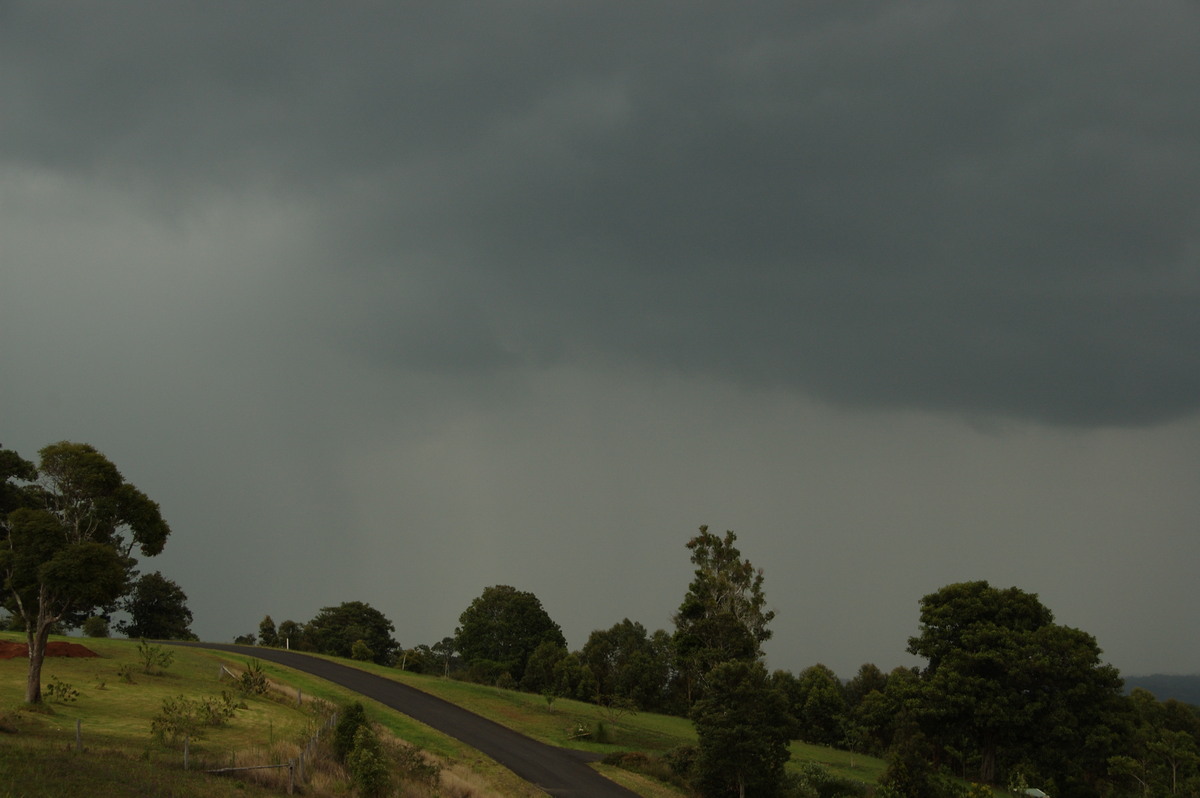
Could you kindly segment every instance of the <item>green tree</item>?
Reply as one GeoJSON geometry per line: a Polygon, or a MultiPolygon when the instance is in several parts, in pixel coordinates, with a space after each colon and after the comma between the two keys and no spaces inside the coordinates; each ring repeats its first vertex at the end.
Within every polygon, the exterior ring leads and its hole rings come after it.
{"type": "Polygon", "coordinates": [[[671,675],[671,649],[664,645],[664,634],[650,637],[642,624],[625,619],[606,630],[596,630],[592,632],[580,653],[582,661],[588,665],[596,679],[601,697],[631,700],[639,709],[649,710],[662,708],[666,704],[668,683],[671,675]]]}
{"type": "Polygon", "coordinates": [[[193,617],[187,606],[187,596],[178,584],[163,577],[159,571],[140,577],[121,606],[131,617],[130,622],[120,621],[117,629],[130,638],[141,638],[171,640],[193,640],[198,639],[189,627],[193,617]]]}
{"type": "Polygon", "coordinates": [[[709,532],[707,526],[700,526],[700,533],[686,543],[696,570],[683,601],[674,618],[676,627],[674,643],[679,670],[686,682],[689,703],[697,696],[706,675],[716,664],[732,660],[752,661],[762,657],[762,644],[772,636],[767,626],[774,617],[774,612],[766,609],[762,571],[743,558],[735,545],[736,534],[728,530],[723,538],[709,532]]]}
{"type": "Polygon", "coordinates": [[[705,798],[723,798],[727,796],[766,798],[779,795],[783,785],[784,768],[789,756],[789,737],[796,720],[787,713],[787,700],[781,691],[772,687],[763,663],[734,660],[717,665],[710,673],[705,697],[696,702],[691,712],[699,740],[699,754],[696,765],[697,787],[705,798]]]}
{"type": "Polygon", "coordinates": [[[91,616],[84,620],[82,627],[83,634],[88,637],[95,638],[108,638],[110,634],[109,620],[102,616],[91,616]]]}
{"type": "Polygon", "coordinates": [[[540,644],[550,641],[565,648],[566,642],[559,626],[550,617],[534,594],[505,585],[487,587],[460,616],[455,635],[457,649],[468,667],[494,663],[519,683],[523,677],[527,661],[540,644]]]}
{"type": "Polygon", "coordinates": [[[826,666],[819,664],[805,669],[796,678],[794,686],[789,692],[790,710],[798,723],[799,739],[811,743],[832,746],[842,744],[844,717],[846,713],[846,703],[842,685],[835,673],[826,666]]]}
{"type": "Polygon", "coordinates": [[[908,650],[929,660],[922,674],[919,715],[930,742],[978,763],[978,778],[991,785],[1004,775],[1005,768],[1024,763],[1057,775],[1060,786],[1097,780],[1119,735],[1115,729],[1122,681],[1113,667],[1100,663],[1100,649],[1089,634],[1053,623],[1053,615],[1034,595],[1015,588],[997,589],[982,581],[949,585],[921,599],[920,634],[910,639],[908,650]]]}
{"type": "Polygon", "coordinates": [[[527,692],[556,694],[555,666],[568,654],[567,648],[551,639],[540,644],[531,654],[527,661],[525,669],[520,685],[521,689],[527,692]]]}
{"type": "Polygon", "coordinates": [[[400,646],[391,636],[395,626],[382,613],[363,602],[353,601],[343,603],[335,607],[325,607],[305,626],[304,633],[305,642],[315,651],[329,655],[350,658],[354,656],[353,648],[356,641],[362,640],[372,653],[371,660],[379,664],[391,665],[400,646]]]}
{"type": "Polygon", "coordinates": [[[170,532],[157,504],[125,479],[113,464],[93,446],[65,441],[42,448],[38,468],[8,450],[0,455],[0,481],[6,485],[0,495],[7,511],[0,529],[0,574],[7,597],[6,607],[24,621],[30,654],[25,700],[29,703],[41,703],[41,674],[47,638],[54,623],[77,627],[98,608],[110,609],[127,590],[136,564],[134,550],[147,557],[160,553],[170,532]]]}
{"type": "Polygon", "coordinates": [[[273,620],[270,615],[266,615],[260,623],[258,637],[259,645],[266,647],[278,647],[280,644],[280,637],[273,620]]]}
{"type": "Polygon", "coordinates": [[[279,624],[277,632],[278,637],[276,645],[281,645],[288,648],[298,648],[303,649],[303,636],[304,630],[303,625],[293,620],[288,619],[279,624]]]}

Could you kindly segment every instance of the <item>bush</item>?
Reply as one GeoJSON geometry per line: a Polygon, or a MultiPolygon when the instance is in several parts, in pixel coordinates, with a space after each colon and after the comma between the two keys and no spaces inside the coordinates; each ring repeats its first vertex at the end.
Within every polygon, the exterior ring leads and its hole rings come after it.
{"type": "Polygon", "coordinates": [[[138,650],[142,663],[144,672],[148,674],[159,675],[173,663],[174,652],[168,651],[161,646],[148,643],[145,639],[141,639],[138,646],[138,650]]]}
{"type": "Polygon", "coordinates": [[[110,628],[108,620],[99,616],[91,616],[85,620],[82,626],[82,630],[84,635],[90,638],[106,638],[110,637],[110,628]]]}
{"type": "Polygon", "coordinates": [[[49,684],[45,685],[43,691],[47,697],[62,703],[70,703],[76,701],[80,694],[71,684],[59,681],[57,677],[52,676],[49,684]]]}
{"type": "Polygon", "coordinates": [[[692,780],[699,757],[699,748],[694,745],[681,745],[662,753],[662,759],[674,774],[686,782],[692,780]]]}
{"type": "Polygon", "coordinates": [[[377,737],[371,728],[364,724],[355,731],[352,747],[346,759],[346,766],[352,781],[359,795],[369,798],[381,798],[391,792],[391,776],[387,761],[377,737]]]}
{"type": "Polygon", "coordinates": [[[401,743],[395,752],[395,758],[403,778],[407,781],[414,782],[431,789],[436,788],[439,782],[441,770],[440,766],[427,760],[420,749],[410,744],[401,743]]]}
{"type": "Polygon", "coordinates": [[[238,689],[245,695],[265,695],[269,688],[269,683],[261,664],[258,660],[252,658],[238,680],[238,689]]]}
{"type": "Polygon", "coordinates": [[[810,798],[858,798],[865,795],[867,791],[865,784],[848,779],[836,776],[817,763],[809,762],[800,765],[795,773],[789,775],[788,794],[810,798]]]}
{"type": "Polygon", "coordinates": [[[333,748],[336,759],[341,763],[345,763],[354,746],[355,735],[359,729],[368,725],[365,708],[361,702],[354,702],[341,710],[338,722],[334,731],[333,748]]]}
{"type": "Polygon", "coordinates": [[[352,644],[351,651],[351,657],[358,661],[372,661],[375,657],[375,653],[364,640],[359,639],[352,644]]]}

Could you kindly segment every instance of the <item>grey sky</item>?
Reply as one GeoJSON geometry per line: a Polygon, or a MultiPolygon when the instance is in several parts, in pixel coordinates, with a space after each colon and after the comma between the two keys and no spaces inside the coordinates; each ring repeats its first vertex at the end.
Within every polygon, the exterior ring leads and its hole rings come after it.
{"type": "Polygon", "coordinates": [[[92,442],[159,503],[175,532],[164,554],[147,564],[185,587],[200,636],[220,641],[255,629],[264,614],[301,621],[339,601],[366,600],[393,619],[403,646],[439,640],[487,585],[508,584],[536,593],[574,646],[625,617],[666,629],[691,576],[684,543],[700,524],[736,531],[777,612],[769,665],[796,670],[821,661],[848,677],[861,663],[906,664],[920,597],[949,582],[981,578],[1038,592],[1060,621],[1090,631],[1123,673],[1200,671],[1193,611],[1200,441],[1200,8],[1194,3],[930,2],[607,4],[34,3],[0,1],[0,439],[28,457],[60,438],[92,442]]]}

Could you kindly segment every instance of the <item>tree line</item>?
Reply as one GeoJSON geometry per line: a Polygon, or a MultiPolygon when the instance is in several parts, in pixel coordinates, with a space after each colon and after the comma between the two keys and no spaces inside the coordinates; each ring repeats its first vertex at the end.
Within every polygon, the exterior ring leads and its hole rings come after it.
{"type": "MultiPolygon", "coordinates": [[[[242,635],[239,642],[308,650],[539,693],[595,702],[619,711],[645,710],[690,716],[700,743],[684,756],[692,784],[702,796],[775,796],[795,793],[783,771],[792,739],[888,757],[889,765],[876,796],[950,797],[963,791],[949,775],[990,787],[1039,787],[1057,798],[1104,796],[1165,796],[1200,793],[1200,708],[1176,701],[1161,702],[1142,689],[1125,696],[1118,670],[1103,662],[1097,641],[1084,631],[1056,624],[1052,612],[1032,593],[977,581],[947,585],[919,600],[919,630],[906,647],[926,665],[883,672],[867,663],[847,682],[819,663],[796,674],[766,669],[762,648],[771,635],[763,573],[740,555],[733,531],[720,536],[703,527],[686,543],[695,571],[669,629],[651,631],[629,618],[591,633],[581,650],[569,651],[561,630],[534,594],[505,585],[490,586],[463,611],[453,634],[433,643],[403,649],[385,615],[362,601],[327,607],[306,623],[263,619],[256,634],[242,635]]],[[[106,634],[108,614],[124,608],[133,620],[118,624],[127,634],[157,638],[192,637],[184,592],[158,572],[139,577],[134,551],[147,558],[160,553],[171,532],[156,503],[127,481],[107,458],[90,445],[64,442],[42,448],[37,465],[0,446],[0,579],[4,607],[27,636],[30,652],[26,702],[41,702],[41,666],[50,632],[81,627],[106,634]]]]}
{"type": "Polygon", "coordinates": [[[766,605],[763,573],[740,555],[733,531],[720,537],[704,527],[686,544],[696,571],[668,630],[651,630],[628,618],[591,633],[580,650],[569,651],[561,630],[534,594],[505,585],[488,586],[462,613],[454,633],[433,644],[402,648],[391,636],[393,625],[379,612],[357,601],[323,609],[311,622],[274,624],[268,615],[260,626],[259,643],[281,645],[286,630],[292,647],[366,659],[410,670],[596,703],[622,711],[653,711],[692,717],[700,740],[692,768],[693,785],[703,796],[790,794],[784,767],[791,739],[887,758],[890,767],[875,794],[880,798],[957,796],[966,782],[1017,790],[1038,787],[1056,798],[1183,795],[1200,793],[1200,708],[1137,689],[1125,696],[1119,672],[1101,660],[1101,650],[1091,634],[1059,624],[1035,594],[978,581],[947,585],[919,600],[919,630],[906,649],[926,664],[884,671],[868,662],[847,680],[820,663],[798,672],[766,669],[762,652],[774,614],[766,605]]]}

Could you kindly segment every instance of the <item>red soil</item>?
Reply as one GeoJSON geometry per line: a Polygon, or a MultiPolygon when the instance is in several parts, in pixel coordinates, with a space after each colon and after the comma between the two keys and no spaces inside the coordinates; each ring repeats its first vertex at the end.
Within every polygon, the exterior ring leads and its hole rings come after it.
{"type": "MultiPolygon", "coordinates": [[[[48,642],[46,649],[46,656],[73,657],[97,657],[98,655],[81,644],[66,642],[48,642]]],[[[24,658],[28,656],[28,644],[0,641],[0,660],[20,657],[24,658]]]]}

